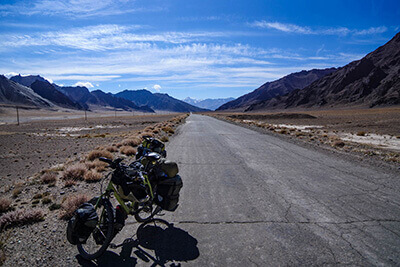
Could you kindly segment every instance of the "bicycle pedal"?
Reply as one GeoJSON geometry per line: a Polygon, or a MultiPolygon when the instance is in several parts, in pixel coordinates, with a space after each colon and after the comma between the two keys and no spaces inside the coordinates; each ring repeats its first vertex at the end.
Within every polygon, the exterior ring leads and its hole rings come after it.
{"type": "Polygon", "coordinates": [[[118,246],[116,244],[112,243],[110,243],[109,248],[114,249],[118,248],[118,246]]]}

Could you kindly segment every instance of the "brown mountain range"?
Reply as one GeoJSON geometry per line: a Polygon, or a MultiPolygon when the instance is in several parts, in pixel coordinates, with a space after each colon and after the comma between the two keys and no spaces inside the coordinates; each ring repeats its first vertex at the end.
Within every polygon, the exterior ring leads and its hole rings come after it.
{"type": "Polygon", "coordinates": [[[313,69],[308,71],[304,70],[300,72],[290,74],[282,78],[272,82],[268,82],[264,84],[255,90],[236,99],[226,103],[218,108],[217,110],[243,110],[247,108],[251,105],[279,96],[289,93],[294,90],[298,89],[302,89],[317,80],[335,71],[335,68],[331,68],[327,69],[313,69]]]}
{"type": "Polygon", "coordinates": [[[400,105],[400,33],[397,33],[389,42],[370,53],[360,60],[354,61],[332,73],[318,80],[301,90],[295,90],[284,96],[280,96],[254,104],[248,107],[245,111],[254,111],[275,109],[296,108],[343,107],[350,106],[373,107],[377,106],[400,105]]]}

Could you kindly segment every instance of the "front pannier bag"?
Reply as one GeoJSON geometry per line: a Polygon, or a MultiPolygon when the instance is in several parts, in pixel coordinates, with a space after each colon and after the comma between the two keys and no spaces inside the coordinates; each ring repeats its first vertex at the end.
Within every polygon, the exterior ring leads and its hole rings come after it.
{"type": "Polygon", "coordinates": [[[93,205],[90,203],[84,203],[76,210],[74,216],[69,220],[67,228],[67,240],[73,245],[85,243],[88,238],[92,232],[95,228],[98,222],[98,216],[93,205]]]}
{"type": "Polygon", "coordinates": [[[175,211],[178,205],[179,197],[179,193],[183,185],[182,178],[178,175],[174,176],[176,177],[165,179],[159,182],[157,186],[157,196],[155,200],[158,205],[163,209],[169,211],[175,211]]]}

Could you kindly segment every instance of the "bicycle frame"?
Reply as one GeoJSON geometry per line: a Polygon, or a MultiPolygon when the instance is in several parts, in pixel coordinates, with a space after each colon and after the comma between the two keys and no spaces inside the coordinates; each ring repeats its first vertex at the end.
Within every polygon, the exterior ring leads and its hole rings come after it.
{"type": "MultiPolygon", "coordinates": [[[[106,189],[99,197],[95,205],[96,210],[103,196],[105,196],[109,197],[113,191],[113,193],[117,201],[121,206],[127,214],[132,214],[135,212],[134,205],[130,207],[127,206],[125,202],[121,197],[119,193],[115,187],[114,183],[110,180],[106,189]]],[[[151,200],[155,199],[154,198],[154,195],[152,187],[148,177],[145,173],[143,176],[145,178],[144,181],[144,186],[148,186],[150,194],[151,200]]],[[[133,205],[136,202],[132,202],[133,205]]]]}

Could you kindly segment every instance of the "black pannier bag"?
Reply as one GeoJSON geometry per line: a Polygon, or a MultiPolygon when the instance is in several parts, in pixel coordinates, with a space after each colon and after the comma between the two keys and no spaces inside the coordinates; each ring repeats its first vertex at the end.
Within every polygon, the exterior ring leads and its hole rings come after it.
{"type": "Polygon", "coordinates": [[[93,205],[90,203],[83,203],[75,212],[74,216],[68,221],[67,232],[67,240],[73,245],[85,243],[88,238],[92,232],[95,228],[98,222],[98,216],[93,205]]]}
{"type": "Polygon", "coordinates": [[[172,178],[168,178],[161,181],[157,184],[157,190],[156,188],[157,195],[155,199],[156,204],[160,206],[163,209],[169,211],[175,211],[178,205],[179,197],[179,193],[183,185],[182,178],[178,175],[176,175],[176,176],[172,178]]]}

